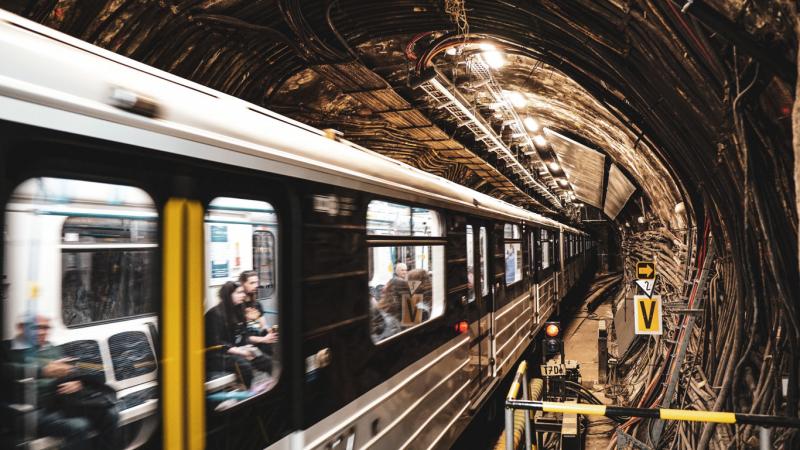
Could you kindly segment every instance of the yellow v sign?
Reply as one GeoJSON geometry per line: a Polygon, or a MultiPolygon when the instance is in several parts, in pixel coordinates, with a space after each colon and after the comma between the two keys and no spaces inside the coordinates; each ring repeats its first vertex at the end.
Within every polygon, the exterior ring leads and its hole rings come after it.
{"type": "Polygon", "coordinates": [[[634,312],[635,334],[662,335],[662,308],[660,295],[654,295],[650,297],[639,295],[634,295],[634,312]]]}

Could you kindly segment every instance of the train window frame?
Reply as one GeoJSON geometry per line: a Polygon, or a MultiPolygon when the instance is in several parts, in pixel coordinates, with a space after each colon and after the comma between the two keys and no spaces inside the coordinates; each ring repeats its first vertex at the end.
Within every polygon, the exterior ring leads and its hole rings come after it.
{"type": "Polygon", "coordinates": [[[561,232],[558,230],[551,230],[550,237],[551,235],[551,246],[556,250],[552,253],[553,259],[551,266],[557,267],[560,272],[561,268],[562,259],[561,250],[561,232]]]}
{"type": "MultiPolygon", "coordinates": [[[[159,310],[155,299],[159,296],[158,292],[152,291],[149,303],[152,309],[139,313],[66,324],[65,320],[64,299],[65,259],[71,254],[75,260],[80,255],[95,255],[116,250],[124,254],[146,252],[149,259],[149,276],[153,279],[158,277],[157,269],[158,250],[160,246],[158,239],[158,232],[159,222],[157,213],[151,217],[94,215],[92,214],[66,215],[61,227],[62,240],[60,245],[62,278],[61,289],[62,304],[61,309],[61,315],[65,328],[73,328],[88,327],[106,323],[110,323],[157,315],[159,310]],[[82,243],[79,236],[76,244],[75,237],[66,231],[72,219],[109,219],[111,218],[125,220],[148,222],[153,221],[154,235],[152,242],[116,242],[82,243]]],[[[88,265],[88,270],[94,273],[94,262],[88,265]]],[[[152,288],[155,284],[149,283],[152,288]]],[[[155,203],[153,207],[155,212],[155,203]]]]}
{"type": "MultiPolygon", "coordinates": [[[[61,280],[52,288],[58,290],[60,299],[57,318],[54,314],[50,319],[67,330],[84,328],[151,317],[160,317],[162,299],[161,264],[162,252],[161,238],[162,216],[157,205],[155,196],[144,187],[128,180],[111,181],[82,176],[34,174],[17,183],[9,190],[3,204],[3,213],[6,217],[9,211],[8,207],[14,203],[14,194],[27,183],[37,180],[46,183],[69,183],[94,185],[98,188],[102,187],[130,189],[145,202],[131,207],[137,209],[146,209],[135,214],[121,214],[115,211],[122,206],[113,202],[105,206],[94,203],[88,206],[82,205],[70,213],[70,202],[60,197],[50,205],[48,209],[42,209],[36,213],[50,216],[63,217],[60,227],[60,239],[54,244],[59,250],[61,269],[59,276],[61,280]],[[64,273],[63,260],[66,249],[72,252],[95,252],[105,250],[111,250],[116,248],[138,250],[153,249],[152,262],[149,269],[153,296],[151,303],[153,307],[152,311],[67,325],[63,319],[64,313],[63,296],[63,281],[64,273]],[[103,243],[75,243],[65,238],[64,227],[72,217],[106,219],[110,218],[152,220],[154,224],[154,238],[152,242],[135,244],[103,243]]],[[[4,227],[8,227],[7,217],[3,218],[4,227]]],[[[8,268],[3,266],[4,273],[8,268]]]]}
{"type": "MultiPolygon", "coordinates": [[[[111,178],[94,173],[34,171],[6,188],[2,195],[3,216],[0,222],[4,235],[0,264],[4,279],[2,297],[9,300],[16,295],[14,284],[24,284],[21,290],[36,295],[36,311],[30,311],[26,300],[22,316],[10,300],[5,302],[2,312],[4,340],[9,330],[17,327],[16,321],[23,316],[27,320],[45,318],[49,323],[49,343],[71,359],[68,363],[91,368],[99,364],[100,381],[118,395],[117,414],[128,415],[128,422],[115,424],[115,433],[131,425],[146,424],[123,445],[127,446],[138,440],[143,444],[152,444],[157,438],[155,428],[144,423],[163,423],[161,410],[163,379],[161,360],[163,354],[159,344],[160,334],[163,329],[163,235],[164,217],[159,196],[140,180],[118,177],[111,178]],[[72,246],[68,250],[92,251],[96,248],[76,248],[96,244],[97,248],[107,244],[106,250],[131,247],[124,243],[77,243],[65,238],[64,229],[71,211],[79,211],[83,217],[107,218],[132,217],[152,220],[151,241],[144,247],[152,250],[147,282],[151,291],[151,311],[67,325],[63,316],[63,283],[57,279],[63,278],[64,246],[72,246]],[[15,254],[9,250],[9,236],[24,223],[9,217],[10,213],[27,214],[55,219],[48,227],[53,233],[41,243],[35,255],[27,258],[51,258],[62,267],[44,273],[50,277],[42,280],[40,268],[36,279],[18,283],[19,273],[9,271],[14,265],[7,260],[15,254]],[[140,340],[147,350],[154,369],[129,377],[117,378],[117,362],[110,347],[112,339],[126,332],[142,333],[145,338],[140,340]],[[67,185],[46,187],[55,191],[28,197],[17,194],[28,182],[43,183],[53,182],[67,185]],[[88,356],[68,349],[77,344],[93,346],[96,352],[88,356]],[[43,297],[57,295],[56,305],[46,303],[43,297]],[[134,201],[128,202],[131,193],[134,201]]],[[[37,432],[32,440],[45,436],[37,432]]],[[[12,239],[30,239],[24,236],[12,239]]]]}
{"type": "Polygon", "coordinates": [[[504,250],[504,267],[505,271],[504,280],[506,287],[511,287],[524,280],[524,265],[522,251],[522,234],[520,224],[505,223],[503,228],[504,250]],[[515,270],[513,282],[508,283],[508,262],[506,259],[510,248],[515,252],[514,267],[515,270]]]}
{"type": "MultiPolygon", "coordinates": [[[[269,197],[237,192],[220,191],[207,198],[203,206],[203,300],[204,321],[210,310],[220,304],[219,290],[228,281],[238,282],[239,278],[243,272],[254,271],[260,276],[255,301],[262,310],[259,319],[249,320],[245,317],[242,326],[255,322],[267,323],[267,334],[275,332],[280,336],[278,329],[281,322],[282,311],[281,304],[281,279],[282,275],[281,262],[281,236],[284,228],[282,223],[279,202],[269,197]],[[249,239],[243,239],[244,228],[238,231],[239,239],[234,241],[235,254],[234,259],[246,253],[251,258],[249,270],[240,263],[228,269],[227,277],[214,277],[214,271],[211,246],[213,231],[211,227],[220,225],[249,226],[249,239]],[[263,283],[256,265],[255,237],[257,232],[265,232],[272,237],[272,290],[262,297],[258,296],[263,283]],[[264,220],[232,217],[238,215],[243,216],[248,214],[265,216],[264,220]],[[243,243],[250,245],[250,252],[238,250],[243,243]]],[[[272,355],[267,355],[271,361],[271,371],[259,380],[265,387],[256,387],[255,376],[252,382],[257,392],[253,395],[215,412],[219,418],[232,411],[238,410],[245,405],[250,405],[274,391],[281,382],[286,368],[284,354],[286,346],[280,338],[277,342],[270,344],[253,344],[246,340],[241,345],[274,345],[272,355]]],[[[204,384],[217,386],[227,376],[208,378],[212,371],[206,363],[204,384]]],[[[232,371],[216,368],[216,372],[230,375],[232,371]]],[[[259,377],[263,371],[254,367],[252,371],[259,377]]],[[[207,339],[207,328],[202,339],[207,339]]]]}
{"type": "MultiPolygon", "coordinates": [[[[370,314],[370,339],[374,346],[383,345],[411,332],[441,321],[446,311],[446,247],[447,241],[444,229],[444,216],[438,209],[423,205],[407,203],[393,199],[376,197],[368,200],[365,211],[366,219],[365,233],[367,240],[367,255],[369,279],[367,289],[370,314]],[[376,313],[381,314],[385,326],[386,315],[394,316],[394,313],[379,310],[376,302],[373,306],[373,299],[377,296],[372,291],[382,284],[373,285],[377,272],[373,266],[378,264],[373,254],[373,249],[385,249],[418,248],[429,248],[430,270],[428,274],[431,292],[431,304],[428,318],[403,328],[403,309],[401,304],[400,317],[394,317],[401,329],[389,335],[381,336],[372,333],[372,325],[376,313]],[[370,227],[370,221],[377,221],[374,217],[370,218],[371,211],[375,211],[373,205],[387,206],[398,209],[409,209],[410,225],[407,233],[373,233],[376,229],[370,227]],[[413,219],[415,213],[428,213],[435,223],[430,224],[429,233],[422,235],[416,232],[413,219]]],[[[399,261],[392,263],[391,275],[384,285],[384,291],[389,282],[395,278],[395,268],[399,261]]],[[[416,310],[414,310],[414,318],[411,322],[416,322],[416,310]]],[[[409,273],[415,269],[407,269],[409,273]]],[[[381,295],[385,294],[382,289],[381,295]]]]}
{"type": "Polygon", "coordinates": [[[565,236],[566,243],[565,241],[566,255],[566,260],[569,261],[575,255],[574,248],[574,235],[571,233],[566,233],[565,236]]]}
{"type": "Polygon", "coordinates": [[[539,229],[534,226],[528,226],[526,229],[526,233],[528,241],[528,258],[530,270],[530,275],[534,282],[538,282],[538,276],[539,272],[538,263],[539,256],[537,247],[537,239],[536,237],[539,229]]]}
{"type": "Polygon", "coordinates": [[[475,238],[475,228],[470,224],[466,224],[464,229],[466,245],[466,260],[467,282],[467,299],[468,303],[474,302],[477,298],[477,294],[474,285],[475,284],[474,280],[476,254],[477,252],[474,244],[475,238]],[[471,274],[472,278],[472,285],[470,286],[469,278],[471,274]],[[472,271],[470,274],[470,268],[472,271]]]}
{"type": "Polygon", "coordinates": [[[489,237],[487,225],[481,225],[479,228],[479,263],[481,266],[481,296],[484,297],[490,295],[489,274],[489,261],[490,257],[489,246],[489,237]]]}
{"type": "Polygon", "coordinates": [[[552,262],[554,250],[552,247],[551,238],[552,231],[546,228],[540,228],[537,238],[540,254],[538,269],[542,271],[550,270],[553,266],[552,262]]]}
{"type": "MultiPolygon", "coordinates": [[[[253,232],[253,240],[255,241],[256,235],[262,234],[266,236],[270,248],[269,253],[271,253],[271,272],[269,277],[272,282],[272,286],[268,285],[264,286],[265,290],[271,289],[270,293],[265,295],[265,298],[269,298],[277,294],[277,289],[275,285],[277,284],[277,256],[276,258],[277,239],[273,232],[269,230],[255,229],[253,232]]],[[[261,270],[255,268],[257,258],[255,242],[253,244],[253,260],[254,270],[259,274],[259,280],[261,280],[262,276],[261,270]]]]}

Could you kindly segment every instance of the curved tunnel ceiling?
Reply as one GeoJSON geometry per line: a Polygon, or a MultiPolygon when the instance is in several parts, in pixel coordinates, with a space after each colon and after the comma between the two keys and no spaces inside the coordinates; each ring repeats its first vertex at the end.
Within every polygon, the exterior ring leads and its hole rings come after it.
{"type": "MultiPolygon", "coordinates": [[[[789,374],[790,384],[799,387],[800,324],[797,223],[792,136],[793,112],[800,131],[800,102],[794,105],[799,21],[794,1],[702,0],[393,0],[366,2],[362,0],[56,0],[40,1],[0,0],[0,7],[134,59],[317,126],[340,130],[346,139],[483,192],[563,220],[579,221],[584,213],[602,211],[613,221],[619,236],[609,234],[608,249],[618,243],[630,277],[635,259],[658,260],[661,294],[677,302],[685,302],[693,274],[713,272],[714,295],[709,294],[700,342],[690,349],[696,359],[686,381],[698,389],[714,387],[713,395],[697,400],[704,409],[731,408],[775,413],[783,408],[770,391],[773,369],[789,374]],[[580,194],[579,183],[597,183],[599,165],[585,163],[554,143],[530,143],[486,95],[488,85],[497,92],[517,92],[521,101],[517,115],[534,116],[538,124],[603,157],[603,207],[581,212],[545,165],[556,157],[580,194]],[[491,72],[494,85],[477,76],[469,58],[484,43],[502,53],[506,65],[491,72]],[[454,86],[459,95],[442,100],[424,90],[435,83],[454,86]],[[758,373],[756,400],[737,395],[752,387],[758,373]],[[481,116],[482,126],[469,125],[469,114],[481,116]],[[696,372],[703,376],[702,387],[692,378],[696,372]]],[[[714,429],[705,426],[695,447],[682,439],[685,448],[706,448],[714,429]]],[[[795,415],[800,407],[796,388],[785,401],[788,414],[795,415]]],[[[661,388],[642,393],[640,405],[657,401],[661,388]]]]}
{"type": "MultiPolygon", "coordinates": [[[[743,165],[734,133],[737,101],[748,95],[774,119],[756,125],[763,129],[765,147],[788,150],[790,135],[783,111],[790,103],[795,74],[792,65],[795,43],[791,20],[776,14],[776,5],[756,7],[740,0],[699,2],[682,12],[685,2],[560,2],[470,1],[462,23],[445,11],[451,1],[273,1],[205,0],[143,2],[130,0],[26,2],[5,0],[2,7],[111,50],[316,125],[340,129],[348,139],[463,184],[519,204],[555,215],[574,217],[574,211],[557,208],[528,187],[510,167],[481,151],[481,145],[410,85],[420,73],[414,62],[444,40],[474,39],[493,43],[506,55],[507,65],[494,73],[502,89],[522,93],[527,101],[525,109],[545,127],[576,139],[603,154],[633,179],[646,211],[635,210],[674,230],[687,227],[687,216],[675,213],[675,205],[684,201],[688,215],[703,215],[704,201],[710,199],[715,215],[741,211],[743,165]]],[[[430,63],[459,84],[460,59],[440,52],[430,63]]],[[[774,172],[775,182],[790,187],[787,170],[774,172]]],[[[774,153],[778,160],[788,161],[787,151],[774,153]]],[[[779,202],[790,204],[785,192],[779,202]]]]}

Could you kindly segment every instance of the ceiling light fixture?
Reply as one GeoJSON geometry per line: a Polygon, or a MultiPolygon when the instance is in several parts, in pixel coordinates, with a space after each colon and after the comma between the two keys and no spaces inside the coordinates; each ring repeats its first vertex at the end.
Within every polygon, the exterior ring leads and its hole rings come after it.
{"type": "MultiPolygon", "coordinates": [[[[474,87],[481,84],[486,90],[478,93],[478,100],[469,100],[460,93],[447,78],[434,70],[433,77],[422,82],[418,87],[431,96],[436,107],[448,111],[458,120],[459,126],[467,126],[477,140],[482,141],[488,151],[497,154],[515,173],[516,178],[521,172],[526,194],[531,187],[538,194],[548,199],[550,203],[558,209],[563,207],[557,194],[558,186],[538,152],[532,138],[508,95],[510,91],[503,90],[495,81],[491,68],[484,57],[483,52],[498,51],[493,45],[480,43],[469,47],[478,50],[477,54],[468,54],[464,60],[473,79],[469,83],[474,87]],[[502,130],[495,130],[484,117],[484,114],[508,125],[502,130]],[[512,135],[521,135],[521,141],[512,137],[512,135]],[[541,178],[534,175],[535,171],[540,171],[541,178]],[[489,104],[491,109],[485,109],[489,104]],[[508,142],[503,142],[504,137],[508,142]]],[[[525,101],[523,94],[517,93],[520,99],[525,101]]]]}
{"type": "Polygon", "coordinates": [[[552,161],[548,163],[548,167],[549,167],[551,171],[558,171],[560,170],[560,166],[556,161],[552,161]]]}
{"type": "Polygon", "coordinates": [[[437,91],[448,101],[445,104],[447,109],[458,110],[459,114],[467,119],[465,123],[477,137],[483,137],[483,140],[492,151],[497,153],[499,157],[503,158],[511,164],[513,170],[520,170],[524,178],[527,178],[528,182],[543,189],[546,195],[551,198],[556,207],[561,207],[556,196],[548,190],[535,178],[531,174],[514,156],[512,152],[493,130],[483,118],[475,115],[464,98],[460,94],[452,92],[438,79],[434,77],[426,83],[420,86],[427,92],[432,95],[429,89],[437,91]]]}
{"type": "Polygon", "coordinates": [[[539,131],[540,127],[539,123],[533,118],[529,116],[524,118],[523,123],[527,130],[531,132],[535,132],[539,131]]]}
{"type": "Polygon", "coordinates": [[[568,181],[567,180],[562,178],[557,180],[560,186],[565,187],[569,186],[568,185],[568,181]]]}
{"type": "Polygon", "coordinates": [[[541,135],[535,135],[533,139],[536,146],[539,147],[545,147],[547,146],[547,142],[545,138],[541,135]]]}

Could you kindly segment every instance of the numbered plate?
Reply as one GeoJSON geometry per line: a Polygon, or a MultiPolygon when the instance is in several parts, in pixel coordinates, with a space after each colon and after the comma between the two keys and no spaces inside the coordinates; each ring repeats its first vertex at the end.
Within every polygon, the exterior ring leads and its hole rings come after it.
{"type": "Polygon", "coordinates": [[[540,367],[542,376],[548,377],[555,376],[564,376],[566,371],[564,364],[556,364],[554,365],[541,365],[540,367]]]}

